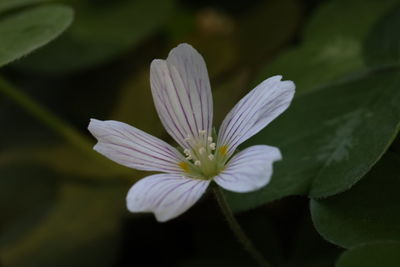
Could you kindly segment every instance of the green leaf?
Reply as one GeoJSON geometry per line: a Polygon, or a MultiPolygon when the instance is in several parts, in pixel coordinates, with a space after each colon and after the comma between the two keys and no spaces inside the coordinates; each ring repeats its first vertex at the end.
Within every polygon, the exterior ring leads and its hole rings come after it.
{"type": "Polygon", "coordinates": [[[304,38],[318,42],[328,42],[332,41],[332,36],[339,36],[353,38],[356,40],[362,40],[367,35],[371,28],[380,17],[398,3],[398,0],[354,0],[350,1],[344,0],[331,0],[321,5],[309,22],[304,34],[304,38]],[[333,14],[340,14],[340,16],[333,16],[333,14]],[[355,18],[355,13],[358,16],[355,18]]]}
{"type": "Polygon", "coordinates": [[[367,64],[372,65],[372,66],[381,64],[385,65],[400,64],[400,38],[399,34],[393,34],[397,32],[400,26],[400,5],[390,11],[390,13],[383,17],[377,24],[369,35],[365,43],[364,54],[367,64]]]}
{"type": "Polygon", "coordinates": [[[10,10],[22,7],[27,6],[38,3],[44,2],[47,0],[1,0],[0,5],[0,13],[4,12],[5,11],[10,11],[10,10]]]}
{"type": "Polygon", "coordinates": [[[338,267],[375,267],[379,266],[390,267],[396,267],[400,266],[400,242],[378,242],[376,243],[371,243],[362,245],[349,250],[342,254],[342,255],[338,260],[335,266],[338,267]]]}
{"type": "Polygon", "coordinates": [[[313,197],[324,197],[339,193],[348,189],[364,176],[379,159],[397,135],[400,125],[400,76],[398,70],[383,70],[366,74],[352,81],[301,95],[295,99],[287,111],[279,118],[268,126],[244,145],[265,144],[276,146],[280,148],[284,159],[274,165],[274,174],[269,185],[255,192],[246,194],[229,194],[230,201],[236,210],[248,209],[288,195],[308,194],[313,197]]]}
{"type": "Polygon", "coordinates": [[[126,1],[121,0],[117,1],[84,1],[80,4],[74,6],[76,13],[76,20],[70,29],[60,39],[23,61],[19,62],[18,66],[26,70],[53,74],[77,71],[83,70],[109,61],[113,58],[126,51],[134,48],[142,41],[147,38],[163,25],[172,13],[174,6],[174,0],[126,1]]]}
{"type": "Polygon", "coordinates": [[[0,66],[5,65],[29,53],[51,41],[63,32],[70,24],[73,18],[73,13],[71,9],[62,5],[51,5],[47,6],[32,8],[15,14],[0,18],[0,66]]]}
{"type": "Polygon", "coordinates": [[[400,160],[397,155],[387,154],[383,158],[372,170],[366,177],[350,190],[342,194],[325,199],[311,201],[311,210],[314,224],[318,231],[324,238],[333,243],[347,248],[352,247],[368,242],[386,240],[396,240],[400,241],[400,213],[396,212],[400,204],[400,196],[397,191],[400,186],[400,160]]]}
{"type": "MultiPolygon", "coordinates": [[[[111,266],[115,264],[118,251],[120,221],[125,209],[125,195],[128,188],[122,184],[110,183],[98,184],[75,181],[73,177],[57,173],[52,178],[56,179],[59,185],[58,198],[45,204],[53,206],[37,224],[30,225],[29,229],[10,242],[3,242],[0,247],[2,262],[6,266],[14,267],[25,266],[39,267],[54,266],[111,266]]],[[[29,210],[32,203],[28,200],[24,204],[25,209],[29,210]]],[[[33,181],[41,176],[34,174],[29,177],[33,181]]],[[[16,198],[24,192],[18,191],[14,193],[16,198]]],[[[42,193],[33,191],[31,195],[41,194],[42,193]]],[[[35,190],[31,186],[28,190],[35,190]]],[[[28,223],[20,220],[19,223],[28,223]]],[[[11,188],[6,186],[6,190],[11,188]]]]}
{"type": "Polygon", "coordinates": [[[397,0],[386,0],[382,1],[376,0],[357,0],[353,1],[339,0],[325,2],[316,12],[309,22],[303,37],[304,41],[301,46],[293,48],[283,54],[270,64],[266,65],[260,72],[258,76],[260,81],[272,75],[281,74],[287,79],[295,81],[297,88],[297,92],[301,93],[321,87],[351,72],[365,68],[365,65],[362,58],[362,45],[369,31],[374,24],[383,14],[397,3],[397,0]],[[353,15],[357,13],[357,20],[353,15]]]}

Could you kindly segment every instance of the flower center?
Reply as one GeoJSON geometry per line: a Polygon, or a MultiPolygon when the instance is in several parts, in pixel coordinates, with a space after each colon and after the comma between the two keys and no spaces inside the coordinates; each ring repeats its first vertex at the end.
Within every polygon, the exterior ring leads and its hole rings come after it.
{"type": "Polygon", "coordinates": [[[181,162],[179,165],[188,175],[194,178],[201,179],[210,179],[214,177],[220,173],[223,169],[227,159],[226,154],[227,148],[224,146],[217,150],[215,141],[213,143],[213,137],[207,135],[207,132],[204,130],[200,130],[198,136],[194,137],[190,136],[185,139],[187,146],[183,151],[186,157],[187,162],[181,162]]]}

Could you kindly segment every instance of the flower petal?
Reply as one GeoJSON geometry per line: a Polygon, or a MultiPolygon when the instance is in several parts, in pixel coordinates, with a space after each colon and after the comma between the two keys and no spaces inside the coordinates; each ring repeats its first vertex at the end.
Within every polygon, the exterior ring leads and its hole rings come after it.
{"type": "Polygon", "coordinates": [[[164,222],[174,218],[180,215],[190,208],[203,194],[211,181],[187,178],[181,175],[171,174],[156,174],[144,178],[132,186],[127,195],[127,207],[132,212],[153,212],[159,222],[164,222]]]}
{"type": "Polygon", "coordinates": [[[140,130],[122,122],[114,121],[103,121],[91,119],[88,130],[99,140],[94,149],[108,158],[122,165],[140,170],[168,172],[169,173],[182,173],[183,171],[179,165],[184,159],[182,155],[174,148],[165,142],[140,130]]]}
{"type": "Polygon", "coordinates": [[[279,115],[288,108],[294,95],[295,89],[295,84],[291,81],[281,81],[282,76],[273,76],[263,82],[242,98],[228,114],[224,120],[219,131],[218,145],[219,147],[226,146],[228,156],[232,155],[237,146],[258,132],[266,126],[279,115]]]}
{"type": "Polygon", "coordinates": [[[212,123],[212,115],[213,111],[211,89],[208,75],[205,63],[201,55],[191,46],[187,44],[182,44],[171,50],[167,60],[155,60],[151,63],[150,78],[152,91],[154,102],[160,118],[164,126],[170,135],[183,147],[188,147],[185,139],[189,137],[197,137],[200,130],[205,130],[208,137],[211,133],[212,123]]]}
{"type": "Polygon", "coordinates": [[[214,181],[223,188],[235,192],[250,192],[259,189],[269,183],[273,170],[272,163],[281,159],[281,154],[279,148],[263,145],[255,145],[257,146],[252,146],[236,154],[228,163],[224,171],[214,178],[214,181]]]}

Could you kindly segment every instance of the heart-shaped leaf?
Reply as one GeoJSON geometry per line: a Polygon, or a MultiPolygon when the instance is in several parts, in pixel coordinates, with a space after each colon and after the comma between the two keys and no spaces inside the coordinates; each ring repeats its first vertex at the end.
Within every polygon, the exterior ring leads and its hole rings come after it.
{"type": "Polygon", "coordinates": [[[230,203],[238,210],[244,210],[288,195],[307,194],[313,197],[326,197],[347,190],[365,175],[384,153],[399,131],[400,124],[400,77],[398,70],[386,70],[368,73],[350,82],[311,92],[296,98],[288,110],[278,119],[244,145],[265,144],[280,147],[284,159],[274,165],[274,174],[269,185],[255,192],[246,194],[229,194],[230,203]]]}
{"type": "MultiPolygon", "coordinates": [[[[278,74],[283,74],[285,78],[295,81],[297,88],[297,92],[301,93],[321,87],[351,72],[365,68],[362,55],[363,42],[376,21],[381,18],[383,14],[398,2],[395,0],[387,0],[383,1],[369,0],[357,0],[353,1],[337,0],[324,2],[315,12],[315,14],[309,21],[303,37],[304,41],[299,47],[292,48],[270,64],[266,65],[260,72],[258,76],[260,81],[270,76],[278,74]],[[353,15],[357,13],[357,20],[353,15]]],[[[396,29],[394,25],[392,29],[396,29]]]]}
{"type": "Polygon", "coordinates": [[[367,64],[374,66],[375,65],[391,65],[400,63],[400,34],[393,34],[397,32],[400,26],[400,5],[391,11],[379,21],[372,31],[369,35],[365,43],[364,55],[366,60],[367,64]]]}
{"type": "Polygon", "coordinates": [[[350,190],[339,195],[324,199],[311,201],[311,209],[314,225],[322,236],[331,242],[344,247],[353,247],[368,242],[386,240],[396,240],[400,241],[400,213],[396,212],[400,204],[400,196],[397,191],[400,186],[400,158],[396,155],[388,154],[378,163],[367,176],[350,190]]]}
{"type": "Polygon", "coordinates": [[[344,252],[337,262],[335,266],[338,267],[375,267],[379,266],[390,267],[396,267],[400,266],[400,242],[380,242],[378,243],[370,243],[359,246],[344,252]]]}

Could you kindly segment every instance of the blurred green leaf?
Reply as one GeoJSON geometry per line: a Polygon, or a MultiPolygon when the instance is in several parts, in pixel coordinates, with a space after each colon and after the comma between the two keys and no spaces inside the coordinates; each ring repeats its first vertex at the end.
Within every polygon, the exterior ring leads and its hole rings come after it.
{"type": "MultiPolygon", "coordinates": [[[[66,175],[58,174],[60,190],[56,201],[49,200],[53,208],[41,219],[40,224],[30,226],[30,231],[22,235],[18,239],[1,246],[1,257],[4,265],[12,267],[27,266],[33,267],[60,266],[111,266],[115,263],[118,250],[119,236],[119,224],[125,209],[125,194],[127,190],[126,185],[110,184],[99,184],[68,181],[66,175]]],[[[29,210],[31,202],[25,201],[25,208],[29,210]]],[[[31,179],[38,179],[32,175],[31,179]]],[[[22,193],[17,191],[16,196],[22,193]]],[[[33,193],[40,194],[40,191],[33,193]]]]}
{"type": "Polygon", "coordinates": [[[220,125],[225,117],[228,113],[234,106],[245,94],[248,89],[248,76],[249,76],[247,72],[241,71],[243,72],[237,72],[232,75],[231,78],[217,85],[214,91],[213,91],[214,113],[213,117],[214,125],[220,125]]]}
{"type": "Polygon", "coordinates": [[[326,197],[347,190],[366,174],[379,159],[397,135],[400,125],[400,76],[398,70],[382,70],[366,74],[349,82],[333,86],[301,95],[295,99],[290,107],[282,116],[272,123],[244,145],[265,144],[276,146],[280,148],[284,159],[274,165],[274,174],[269,185],[256,192],[245,194],[239,194],[229,193],[230,202],[236,210],[248,209],[264,203],[290,195],[305,194],[315,197],[326,197]]]}
{"type": "Polygon", "coordinates": [[[251,10],[246,12],[237,25],[237,41],[240,45],[240,64],[253,64],[256,62],[265,61],[265,58],[275,56],[274,53],[279,49],[295,35],[302,18],[302,7],[299,1],[295,0],[273,0],[271,1],[261,1],[253,6],[251,10]]]}
{"type": "Polygon", "coordinates": [[[127,50],[135,48],[142,41],[147,38],[163,25],[171,15],[174,9],[174,0],[127,1],[120,0],[118,1],[82,1],[82,3],[74,6],[76,13],[76,21],[65,35],[49,46],[22,61],[17,66],[30,71],[56,74],[83,70],[106,62],[117,56],[127,50]]]}
{"type": "Polygon", "coordinates": [[[120,165],[111,161],[107,165],[101,163],[95,158],[83,153],[72,146],[63,144],[50,146],[41,144],[41,146],[34,146],[16,149],[11,149],[3,150],[0,154],[0,166],[3,166],[17,162],[27,162],[44,165],[53,170],[60,172],[67,173],[71,175],[78,175],[96,179],[103,178],[109,180],[114,180],[110,177],[120,176],[133,179],[132,181],[142,176],[139,171],[120,165]]]}
{"type": "Polygon", "coordinates": [[[0,178],[0,211],[1,215],[0,228],[0,248],[9,243],[21,238],[30,232],[33,228],[37,226],[44,217],[50,212],[58,198],[59,187],[56,173],[46,168],[29,164],[16,164],[0,165],[1,180],[0,178]]]}
{"type": "Polygon", "coordinates": [[[378,242],[376,243],[370,243],[359,246],[349,250],[342,254],[335,266],[338,267],[375,267],[379,266],[390,267],[396,267],[400,266],[400,242],[378,242]]]}
{"type": "Polygon", "coordinates": [[[381,64],[385,65],[398,64],[400,63],[400,34],[395,34],[398,30],[400,26],[400,5],[390,11],[390,13],[383,17],[377,24],[369,35],[365,43],[364,55],[367,63],[372,66],[381,64]]]}
{"type": "Polygon", "coordinates": [[[46,6],[33,8],[15,14],[0,18],[0,66],[5,65],[27,54],[49,42],[55,38],[65,30],[69,26],[72,21],[73,13],[71,9],[65,6],[59,5],[50,5],[46,6]]]}
{"type": "Polygon", "coordinates": [[[265,66],[260,72],[258,81],[277,74],[282,74],[284,78],[295,81],[298,93],[302,93],[325,85],[351,72],[365,68],[362,57],[362,45],[369,31],[374,24],[383,14],[397,3],[397,0],[357,0],[353,1],[339,0],[335,0],[326,2],[317,9],[314,16],[310,20],[303,36],[304,40],[301,46],[291,49],[279,57],[273,62],[265,66]],[[357,20],[353,15],[357,13],[357,20]]]}
{"type": "Polygon", "coordinates": [[[26,6],[30,6],[28,5],[39,3],[47,1],[45,0],[1,0],[0,3],[0,13],[14,9],[26,6]]]}
{"type": "Polygon", "coordinates": [[[315,13],[309,22],[307,27],[304,32],[304,38],[317,42],[329,42],[338,37],[353,38],[356,40],[363,40],[370,30],[370,29],[384,13],[392,8],[395,4],[399,2],[398,0],[354,0],[350,1],[344,0],[335,0],[331,1],[328,1],[322,4],[315,13]],[[353,16],[357,13],[357,17],[353,16]]]}
{"type": "Polygon", "coordinates": [[[122,121],[160,138],[162,138],[166,133],[159,118],[154,105],[150,87],[149,76],[149,70],[147,67],[144,71],[140,71],[139,73],[128,78],[124,83],[119,91],[119,95],[115,102],[113,111],[110,117],[114,120],[122,121]]]}
{"type": "Polygon", "coordinates": [[[346,248],[353,247],[368,242],[386,240],[400,240],[400,213],[396,212],[400,204],[400,196],[397,191],[400,186],[400,160],[397,155],[387,154],[383,158],[372,170],[365,178],[350,190],[342,194],[325,199],[311,201],[311,209],[314,225],[322,236],[329,241],[346,248]]]}

